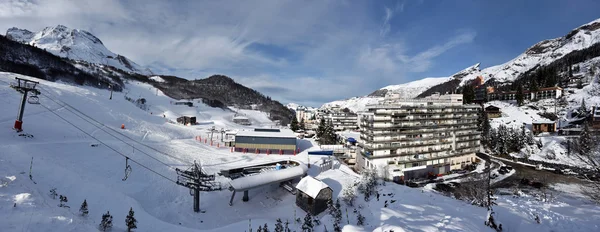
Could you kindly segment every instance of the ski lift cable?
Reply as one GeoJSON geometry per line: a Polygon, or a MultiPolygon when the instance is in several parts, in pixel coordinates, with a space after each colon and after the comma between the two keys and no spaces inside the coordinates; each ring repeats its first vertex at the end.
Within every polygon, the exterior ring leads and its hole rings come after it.
{"type": "Polygon", "coordinates": [[[158,172],[152,169],[133,159],[129,158],[124,154],[120,152],[116,149],[103,142],[89,133],[77,126],[55,112],[51,111],[48,107],[42,104],[39,104],[43,107],[47,109],[47,110],[55,115],[64,121],[95,140],[101,144],[107,147],[115,152],[120,155],[127,158],[133,162],[134,163],[163,178],[176,184],[177,184],[177,182],[158,172]]]}
{"type": "MultiPolygon", "coordinates": [[[[101,122],[98,121],[65,102],[60,100],[55,100],[47,96],[52,95],[50,91],[39,87],[50,94],[43,95],[43,96],[53,101],[59,105],[63,106],[67,106],[82,115],[88,118],[98,124],[113,131],[114,132],[134,142],[152,150],[163,155],[180,161],[186,163],[191,164],[190,162],[163,152],[157,149],[146,144],[140,142],[122,133],[117,130],[107,126],[101,122]]],[[[102,128],[94,124],[90,123],[115,138],[120,139],[102,128]]],[[[83,118],[67,108],[66,109],[88,122],[90,121],[83,118]]],[[[149,156],[149,154],[144,152],[144,151],[137,148],[133,148],[149,156]]],[[[120,140],[128,145],[133,146],[133,145],[120,140]]],[[[171,166],[158,160],[157,161],[169,166],[171,166]]],[[[155,160],[157,158],[151,157],[155,160]]]]}
{"type": "MultiPolygon", "coordinates": [[[[101,127],[91,122],[87,119],[82,117],[76,113],[69,109],[65,107],[66,110],[72,113],[76,116],[90,124],[101,130],[105,132],[109,135],[119,140],[127,145],[134,147],[133,146],[133,145],[126,142],[122,140],[118,137],[112,134],[105,130],[101,127]]],[[[171,169],[175,169],[175,168],[168,164],[147,153],[142,150],[134,148],[147,156],[164,165],[171,169]]],[[[62,106],[64,107],[64,105],[61,105],[62,106]]],[[[57,103],[58,104],[60,105],[61,104],[57,103]]]]}

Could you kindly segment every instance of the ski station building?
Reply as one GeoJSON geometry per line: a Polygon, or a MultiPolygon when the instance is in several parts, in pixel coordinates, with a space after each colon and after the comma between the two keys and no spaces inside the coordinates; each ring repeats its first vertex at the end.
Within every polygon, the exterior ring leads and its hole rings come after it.
{"type": "Polygon", "coordinates": [[[286,129],[255,128],[257,129],[238,131],[235,137],[235,151],[240,152],[262,153],[273,154],[295,154],[297,151],[296,135],[292,130],[286,129]]]}
{"type": "Polygon", "coordinates": [[[366,106],[369,110],[361,115],[361,134],[360,138],[363,142],[362,149],[357,157],[357,170],[372,169],[377,170],[384,178],[392,180],[400,180],[408,178],[419,178],[423,174],[444,174],[451,170],[460,169],[466,165],[476,161],[476,154],[480,145],[480,134],[477,130],[478,112],[481,106],[475,105],[463,105],[463,99],[461,94],[455,94],[441,95],[437,94],[423,99],[398,99],[391,95],[386,96],[386,99],[378,104],[366,106]]]}

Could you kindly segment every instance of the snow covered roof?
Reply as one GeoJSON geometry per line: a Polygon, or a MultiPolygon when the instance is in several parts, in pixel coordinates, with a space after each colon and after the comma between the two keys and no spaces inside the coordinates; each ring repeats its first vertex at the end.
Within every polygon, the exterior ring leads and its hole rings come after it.
{"type": "Polygon", "coordinates": [[[306,174],[308,170],[307,166],[301,163],[299,166],[278,170],[262,173],[256,175],[248,176],[236,179],[231,181],[230,184],[231,188],[237,192],[243,191],[254,188],[273,183],[278,183],[300,177],[306,174]]]}
{"type": "Polygon", "coordinates": [[[296,185],[296,189],[297,189],[303,192],[308,195],[312,198],[316,198],[319,193],[322,189],[329,188],[329,186],[323,182],[314,178],[311,176],[307,176],[303,178],[302,178],[298,184],[296,185]]]}
{"type": "Polygon", "coordinates": [[[265,129],[257,128],[253,130],[242,130],[237,132],[236,136],[260,137],[267,137],[286,138],[296,138],[295,134],[292,130],[288,129],[265,129]]]}
{"type": "Polygon", "coordinates": [[[236,116],[232,119],[237,120],[249,120],[247,117],[243,116],[236,116]]]}
{"type": "Polygon", "coordinates": [[[531,123],[533,124],[553,124],[557,123],[555,121],[545,120],[536,120],[531,123]]]}

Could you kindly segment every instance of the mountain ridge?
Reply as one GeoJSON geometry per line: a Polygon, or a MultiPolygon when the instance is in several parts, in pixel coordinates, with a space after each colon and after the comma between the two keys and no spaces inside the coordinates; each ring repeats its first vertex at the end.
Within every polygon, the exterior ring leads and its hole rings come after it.
{"type": "Polygon", "coordinates": [[[84,30],[74,29],[69,28],[63,25],[58,25],[51,27],[47,27],[37,32],[33,32],[26,29],[22,29],[14,27],[8,29],[6,33],[6,37],[11,40],[43,49],[57,56],[72,60],[83,61],[90,63],[101,65],[108,65],[129,72],[145,75],[153,75],[152,71],[137,64],[131,60],[125,57],[115,53],[106,48],[100,39],[89,32],[84,30]]]}
{"type": "Polygon", "coordinates": [[[429,78],[425,78],[397,85],[390,85],[375,91],[366,96],[355,97],[344,100],[335,101],[323,104],[320,108],[327,108],[335,105],[346,106],[354,111],[360,111],[365,109],[365,104],[372,104],[377,102],[377,98],[382,98],[389,90],[389,86],[396,87],[395,91],[400,93],[409,92],[403,96],[408,98],[419,97],[424,97],[432,94],[435,92],[443,92],[456,91],[459,87],[480,76],[484,77],[484,81],[494,80],[501,83],[509,83],[521,78],[527,73],[538,68],[549,64],[560,59],[573,52],[589,48],[595,44],[600,43],[600,18],[575,28],[564,36],[556,38],[543,40],[533,45],[514,58],[502,64],[491,66],[481,70],[479,63],[462,70],[448,77],[439,77],[440,81],[447,78],[447,81],[438,83],[423,90],[417,89],[403,88],[403,86],[409,86],[413,84],[429,78]],[[460,78],[460,82],[456,81],[460,78]]]}

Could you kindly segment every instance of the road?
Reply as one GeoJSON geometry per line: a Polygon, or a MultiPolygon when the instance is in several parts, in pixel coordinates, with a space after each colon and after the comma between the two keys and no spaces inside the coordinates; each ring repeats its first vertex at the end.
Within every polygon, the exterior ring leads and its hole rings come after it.
{"type": "Polygon", "coordinates": [[[494,184],[494,188],[508,188],[513,187],[519,185],[521,179],[525,178],[531,180],[536,180],[540,181],[549,182],[546,184],[563,183],[583,183],[581,180],[573,176],[564,175],[545,170],[537,170],[533,167],[526,164],[519,163],[504,159],[499,159],[496,157],[483,153],[477,153],[477,156],[485,160],[493,159],[501,161],[506,164],[510,165],[515,169],[516,173],[509,177],[501,181],[494,184]]]}

